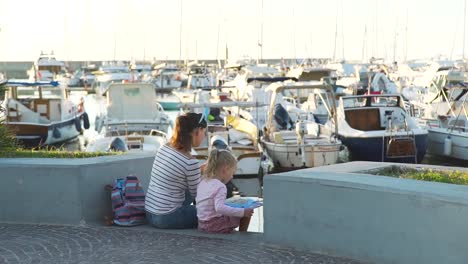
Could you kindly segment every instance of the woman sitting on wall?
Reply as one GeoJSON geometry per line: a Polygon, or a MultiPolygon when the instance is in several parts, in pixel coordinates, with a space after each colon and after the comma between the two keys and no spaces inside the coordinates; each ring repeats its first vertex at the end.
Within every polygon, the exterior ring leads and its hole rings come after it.
{"type": "Polygon", "coordinates": [[[175,124],[173,136],[168,144],[162,146],[156,155],[152,169],[150,181],[145,200],[145,208],[149,223],[158,228],[176,229],[191,228],[196,228],[198,222],[197,217],[196,208],[192,203],[196,195],[197,187],[200,181],[201,167],[199,161],[190,155],[192,147],[199,147],[205,136],[207,123],[203,114],[192,113],[188,113],[177,117],[175,124]]]}

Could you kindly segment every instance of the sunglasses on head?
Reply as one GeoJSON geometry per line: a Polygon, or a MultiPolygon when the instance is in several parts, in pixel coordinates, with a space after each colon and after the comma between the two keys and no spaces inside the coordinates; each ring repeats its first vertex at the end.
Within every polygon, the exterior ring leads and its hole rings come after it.
{"type": "Polygon", "coordinates": [[[201,115],[199,122],[198,120],[198,127],[206,128],[207,127],[207,123],[205,119],[205,116],[202,112],[201,115]]]}

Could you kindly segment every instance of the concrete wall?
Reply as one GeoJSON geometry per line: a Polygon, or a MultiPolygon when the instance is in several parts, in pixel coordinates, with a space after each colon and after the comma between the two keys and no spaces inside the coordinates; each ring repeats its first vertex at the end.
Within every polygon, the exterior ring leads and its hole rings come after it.
{"type": "Polygon", "coordinates": [[[80,159],[0,159],[0,200],[2,204],[0,208],[0,222],[31,223],[76,224],[104,224],[104,216],[111,216],[111,208],[110,193],[104,190],[105,184],[112,184],[114,179],[121,178],[131,174],[137,175],[146,191],[148,185],[154,156],[148,155],[133,156],[123,155],[80,159]]]}
{"type": "MultiPolygon", "coordinates": [[[[152,166],[154,159],[154,155],[120,155],[81,159],[0,159],[0,200],[2,204],[0,208],[0,222],[31,223],[82,224],[103,224],[105,216],[112,216],[111,207],[110,193],[104,189],[105,185],[112,184],[115,179],[124,177],[130,174],[138,176],[146,192],[149,182],[152,166]]],[[[245,195],[254,196],[258,194],[259,185],[257,178],[247,180],[234,180],[234,182],[245,195]]]]}
{"type": "Polygon", "coordinates": [[[347,173],[343,171],[356,171],[378,167],[386,164],[380,163],[361,163],[337,164],[328,168],[304,170],[274,175],[269,175],[264,178],[264,235],[267,242],[331,255],[344,256],[376,263],[468,263],[468,186],[464,186],[399,179],[388,177],[367,175],[363,173],[347,173]]]}

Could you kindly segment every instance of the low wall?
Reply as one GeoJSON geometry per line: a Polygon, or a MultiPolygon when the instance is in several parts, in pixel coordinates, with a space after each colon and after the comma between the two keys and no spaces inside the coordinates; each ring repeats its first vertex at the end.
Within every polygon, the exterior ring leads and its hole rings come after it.
{"type": "Polygon", "coordinates": [[[342,256],[378,263],[468,263],[468,186],[463,186],[368,175],[360,171],[389,165],[384,163],[360,162],[353,162],[318,168],[265,176],[264,181],[264,237],[267,242],[331,255],[342,256]]]}
{"type": "Polygon", "coordinates": [[[0,159],[0,199],[3,203],[0,207],[0,222],[32,223],[71,224],[104,224],[104,216],[111,216],[111,208],[110,193],[104,190],[105,184],[112,184],[114,179],[121,178],[131,174],[138,176],[146,191],[149,182],[152,164],[155,156],[147,155],[136,156],[123,155],[119,156],[110,156],[80,159],[0,159]]]}
{"type": "MultiPolygon", "coordinates": [[[[104,224],[104,216],[112,216],[111,207],[110,193],[104,189],[105,185],[112,184],[115,179],[124,177],[130,174],[138,176],[146,193],[149,183],[154,155],[141,155],[126,155],[108,156],[80,159],[0,159],[0,200],[2,204],[0,208],[0,222],[32,223],[71,224],[104,224]]],[[[238,186],[241,192],[248,196],[257,196],[259,187],[257,179],[234,179],[234,183],[238,186]]]]}

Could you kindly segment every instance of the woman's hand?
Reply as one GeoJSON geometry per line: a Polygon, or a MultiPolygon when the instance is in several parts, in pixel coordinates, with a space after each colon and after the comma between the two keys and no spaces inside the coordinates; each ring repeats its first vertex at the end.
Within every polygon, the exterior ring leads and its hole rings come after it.
{"type": "Polygon", "coordinates": [[[254,210],[250,208],[246,208],[245,210],[244,208],[244,217],[250,217],[254,214],[253,213],[254,210]]]}

